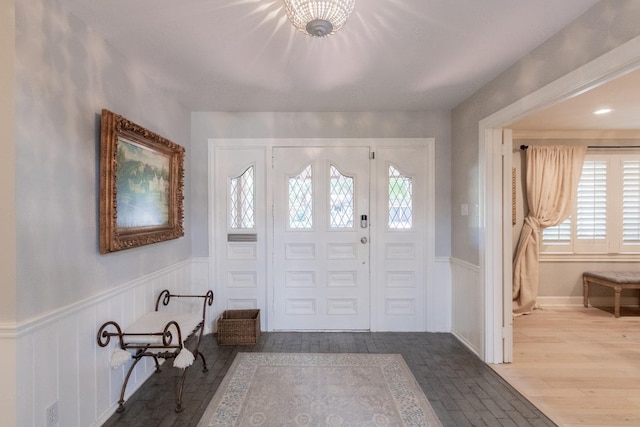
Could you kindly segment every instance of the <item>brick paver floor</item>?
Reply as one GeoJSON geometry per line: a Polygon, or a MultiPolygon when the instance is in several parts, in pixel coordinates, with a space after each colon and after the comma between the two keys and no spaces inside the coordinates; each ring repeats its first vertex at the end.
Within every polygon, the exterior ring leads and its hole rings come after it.
{"type": "Polygon", "coordinates": [[[173,426],[178,427],[195,426],[198,422],[238,352],[369,353],[401,353],[444,426],[470,426],[555,426],[552,422],[453,336],[445,333],[384,333],[332,332],[328,333],[274,332],[262,334],[257,345],[241,346],[218,346],[213,335],[204,336],[200,347],[207,360],[209,372],[203,374],[200,362],[196,361],[187,374],[184,396],[184,411],[178,414],[174,412],[175,384],[182,371],[172,367],[170,363],[164,363],[161,373],[153,374],[130,398],[123,413],[116,413],[103,425],[108,426],[173,426]]]}

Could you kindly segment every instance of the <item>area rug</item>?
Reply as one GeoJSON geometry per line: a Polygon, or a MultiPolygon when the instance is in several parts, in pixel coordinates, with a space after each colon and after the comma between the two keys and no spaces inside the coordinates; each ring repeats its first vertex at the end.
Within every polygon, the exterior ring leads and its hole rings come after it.
{"type": "Polygon", "coordinates": [[[239,353],[234,361],[199,423],[197,427],[248,426],[442,426],[401,355],[397,354],[317,354],[239,353]]]}

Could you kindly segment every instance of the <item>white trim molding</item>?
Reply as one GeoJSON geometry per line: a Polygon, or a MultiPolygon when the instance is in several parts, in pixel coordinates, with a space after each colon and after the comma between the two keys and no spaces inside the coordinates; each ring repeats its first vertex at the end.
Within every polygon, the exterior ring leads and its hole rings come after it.
{"type": "Polygon", "coordinates": [[[636,140],[640,139],[640,130],[622,129],[613,130],[603,129],[601,130],[513,130],[513,139],[524,140],[542,140],[583,139],[587,139],[600,140],[604,139],[617,140],[625,140],[627,139],[636,140]]]}
{"type": "Polygon", "coordinates": [[[0,339],[15,339],[17,336],[17,324],[13,323],[3,323],[1,324],[0,325],[0,339]]]}

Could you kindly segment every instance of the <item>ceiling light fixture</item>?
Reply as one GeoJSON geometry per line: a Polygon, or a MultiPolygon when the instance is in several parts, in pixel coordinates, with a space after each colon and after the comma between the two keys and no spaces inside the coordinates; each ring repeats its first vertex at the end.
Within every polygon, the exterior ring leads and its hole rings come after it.
{"type": "Polygon", "coordinates": [[[598,115],[606,114],[611,112],[613,110],[610,108],[602,108],[604,109],[600,109],[593,112],[593,114],[598,115]]]}
{"type": "Polygon", "coordinates": [[[290,22],[298,29],[306,34],[315,37],[324,37],[332,34],[341,29],[348,19],[354,8],[355,0],[284,0],[287,15],[290,22]]]}

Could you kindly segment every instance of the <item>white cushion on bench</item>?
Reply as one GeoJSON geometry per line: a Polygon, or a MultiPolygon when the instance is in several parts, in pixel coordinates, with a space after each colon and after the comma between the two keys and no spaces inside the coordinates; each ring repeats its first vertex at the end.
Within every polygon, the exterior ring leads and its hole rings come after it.
{"type": "MultiPolygon", "coordinates": [[[[140,335],[129,335],[122,338],[125,344],[143,344],[162,345],[162,335],[143,335],[151,333],[162,333],[165,327],[169,322],[174,321],[179,325],[183,342],[187,339],[201,321],[201,317],[190,313],[183,313],[161,312],[154,311],[146,314],[131,325],[123,332],[126,334],[142,334],[140,335]]],[[[191,365],[194,360],[193,354],[184,346],[174,360],[174,366],[183,369],[191,365]]],[[[112,355],[111,362],[112,369],[116,369],[132,358],[131,353],[121,349],[116,349],[112,355]]],[[[178,340],[178,333],[174,324],[168,328],[172,335],[171,344],[173,346],[179,345],[178,340]]],[[[156,353],[163,352],[163,347],[149,350],[156,353]]]]}
{"type": "MultiPolygon", "coordinates": [[[[180,327],[183,340],[186,340],[201,320],[200,316],[190,313],[183,313],[161,312],[154,311],[146,314],[131,325],[125,329],[124,333],[146,334],[163,332],[166,325],[171,321],[175,321],[180,327]]],[[[162,336],[135,335],[125,337],[125,343],[146,344],[162,344],[162,336]]],[[[172,345],[177,345],[178,334],[176,328],[172,325],[169,329],[172,335],[172,345]]]]}

